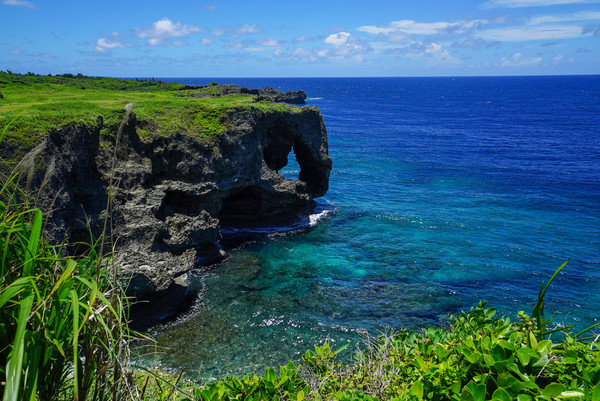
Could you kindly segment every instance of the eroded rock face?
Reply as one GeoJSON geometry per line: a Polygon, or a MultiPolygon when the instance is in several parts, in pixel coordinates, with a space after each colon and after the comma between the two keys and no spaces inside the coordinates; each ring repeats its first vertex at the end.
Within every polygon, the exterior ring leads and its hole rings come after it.
{"type": "Polygon", "coordinates": [[[108,197],[112,195],[112,206],[110,218],[116,261],[129,281],[128,290],[131,295],[141,297],[167,290],[174,285],[174,279],[201,262],[212,262],[224,256],[217,245],[221,220],[251,221],[289,213],[307,206],[312,199],[326,194],[331,167],[325,127],[318,109],[305,107],[298,111],[264,113],[258,110],[232,111],[228,117],[234,128],[210,140],[200,141],[189,135],[177,135],[141,141],[136,132],[136,118],[132,113],[123,128],[121,140],[114,152],[114,146],[100,145],[99,131],[101,120],[96,127],[71,126],[49,133],[38,147],[28,155],[29,159],[45,166],[48,172],[46,179],[43,171],[35,174],[33,187],[38,188],[46,181],[37,198],[39,205],[46,211],[48,236],[58,242],[63,238],[89,241],[88,222],[95,236],[102,231],[108,197]],[[291,149],[295,152],[300,168],[299,180],[287,180],[277,171],[285,166],[291,149]]]}

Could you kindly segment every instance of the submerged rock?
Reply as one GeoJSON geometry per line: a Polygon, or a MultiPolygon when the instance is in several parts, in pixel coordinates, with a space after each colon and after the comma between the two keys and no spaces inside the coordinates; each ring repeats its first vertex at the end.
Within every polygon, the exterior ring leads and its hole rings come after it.
{"type": "Polygon", "coordinates": [[[58,242],[65,238],[72,242],[90,242],[90,231],[97,238],[104,228],[105,212],[109,197],[111,205],[106,237],[115,240],[105,246],[114,248],[114,259],[120,267],[127,284],[128,293],[139,298],[154,297],[158,294],[183,291],[176,278],[201,263],[213,263],[224,256],[218,245],[221,221],[250,222],[295,212],[308,206],[313,198],[324,195],[328,189],[331,160],[328,155],[327,135],[321,114],[316,108],[304,107],[300,109],[263,111],[251,108],[231,111],[227,116],[227,131],[205,140],[188,133],[164,137],[156,136],[141,140],[136,131],[137,120],[132,112],[123,127],[122,135],[114,150],[114,143],[103,142],[99,134],[102,122],[98,121],[97,126],[69,126],[50,132],[39,146],[28,154],[20,166],[22,172],[41,164],[46,170],[33,173],[31,179],[38,204],[46,213],[46,230],[49,238],[58,242]],[[293,149],[300,167],[299,180],[285,179],[279,172],[287,163],[288,155],[293,149]]]}

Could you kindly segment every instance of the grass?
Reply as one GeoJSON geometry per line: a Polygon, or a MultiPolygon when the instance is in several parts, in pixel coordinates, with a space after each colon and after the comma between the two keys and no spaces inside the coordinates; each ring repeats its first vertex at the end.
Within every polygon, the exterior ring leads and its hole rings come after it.
{"type": "MultiPolygon", "coordinates": [[[[130,335],[126,319],[127,301],[117,273],[108,256],[97,252],[97,244],[91,237],[85,253],[76,257],[63,257],[62,247],[47,243],[42,232],[43,222],[42,212],[34,206],[33,201],[14,182],[14,177],[1,176],[0,185],[0,316],[0,386],[3,401],[72,399],[77,400],[111,400],[130,399],[127,369],[123,364],[127,359],[127,347],[123,345],[130,335]]],[[[8,125],[0,131],[0,143],[6,136],[8,125]]]]}
{"type": "Polygon", "coordinates": [[[204,96],[208,94],[219,94],[214,85],[189,89],[180,84],[170,83],[76,76],[69,74],[58,76],[19,75],[0,71],[0,91],[4,97],[0,101],[0,131],[18,116],[19,117],[6,135],[4,146],[14,148],[10,155],[4,155],[0,171],[9,171],[23,155],[41,141],[44,134],[62,126],[79,124],[97,126],[100,116],[102,120],[101,134],[107,137],[114,136],[122,118],[124,105],[132,103],[139,123],[138,132],[143,139],[154,135],[167,136],[177,133],[193,136],[201,140],[219,135],[233,126],[228,116],[231,112],[244,113],[253,110],[261,113],[299,111],[299,107],[266,102],[255,102],[252,95],[242,95],[204,96]]]}

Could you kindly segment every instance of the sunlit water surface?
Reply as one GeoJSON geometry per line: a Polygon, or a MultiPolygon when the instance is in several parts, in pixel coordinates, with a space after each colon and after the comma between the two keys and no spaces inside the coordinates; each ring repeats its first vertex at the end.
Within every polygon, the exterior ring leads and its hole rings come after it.
{"type": "MultiPolygon", "coordinates": [[[[439,324],[445,317],[484,300],[512,317],[520,310],[531,311],[540,285],[566,258],[571,260],[547,294],[547,314],[555,315],[558,322],[584,328],[598,321],[600,299],[600,76],[580,77],[287,79],[176,79],[186,84],[232,83],[250,87],[274,87],[286,90],[304,89],[309,96],[308,105],[319,107],[326,123],[333,166],[328,195],[320,199],[316,214],[289,232],[283,227],[268,234],[243,233],[248,241],[235,248],[223,263],[188,274],[190,285],[198,293],[195,307],[175,321],[151,330],[162,353],[145,359],[169,368],[185,368],[188,374],[206,380],[229,374],[251,373],[299,359],[300,354],[327,339],[334,343],[359,342],[362,333],[439,324]]],[[[285,174],[291,177],[299,173],[292,156],[285,174]]],[[[226,235],[241,235],[231,229],[226,235]]]]}

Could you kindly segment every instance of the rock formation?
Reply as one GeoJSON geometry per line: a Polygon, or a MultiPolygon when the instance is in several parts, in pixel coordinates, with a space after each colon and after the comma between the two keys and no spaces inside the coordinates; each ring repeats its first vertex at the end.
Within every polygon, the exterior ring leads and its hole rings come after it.
{"type": "Polygon", "coordinates": [[[327,191],[331,162],[329,156],[326,130],[318,109],[305,106],[287,111],[263,111],[251,108],[231,111],[227,116],[228,130],[210,139],[199,139],[189,132],[167,137],[155,136],[141,141],[136,131],[137,120],[133,113],[124,121],[120,143],[105,143],[99,134],[103,122],[100,118],[96,126],[67,126],[49,133],[38,147],[27,155],[21,166],[43,165],[47,169],[33,176],[34,187],[41,188],[36,200],[46,212],[47,222],[46,231],[51,239],[90,242],[89,226],[96,235],[102,230],[107,202],[111,196],[110,233],[114,241],[115,259],[128,281],[128,292],[139,299],[177,288],[176,278],[199,263],[213,262],[223,256],[218,246],[220,222],[224,220],[241,222],[268,218],[299,210],[327,191]],[[300,167],[299,180],[285,179],[278,171],[287,164],[288,155],[293,149],[300,167]]]}

